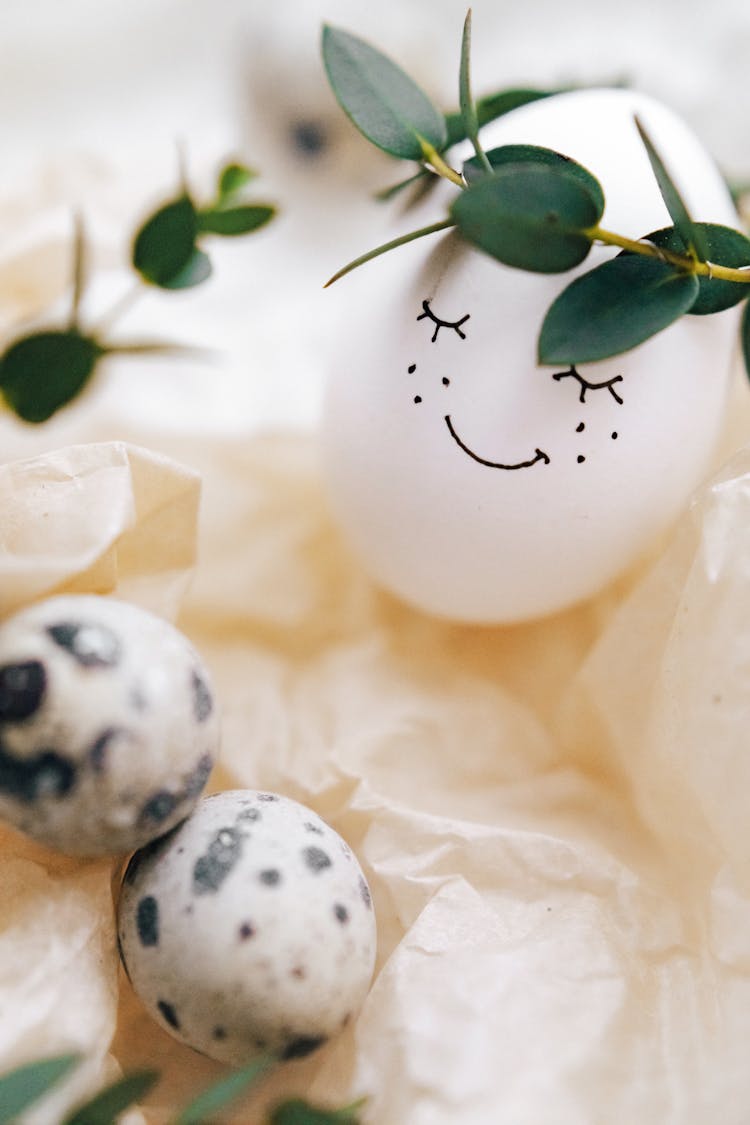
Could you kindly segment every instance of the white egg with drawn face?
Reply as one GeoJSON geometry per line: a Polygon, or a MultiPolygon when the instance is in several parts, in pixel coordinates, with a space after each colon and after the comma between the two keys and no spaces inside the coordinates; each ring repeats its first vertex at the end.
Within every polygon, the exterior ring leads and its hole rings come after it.
{"type": "MultiPolygon", "coordinates": [[[[339,284],[359,285],[361,315],[347,318],[327,394],[323,422],[324,467],[332,509],[374,580],[411,604],[442,617],[477,623],[514,622],[555,612],[593,595],[634,562],[674,520],[707,470],[721,428],[737,332],[736,309],[708,316],[687,316],[637,348],[606,361],[569,368],[541,367],[536,360],[537,337],[547,308],[572,278],[614,255],[612,249],[596,248],[576,271],[550,276],[509,269],[474,249],[452,232],[437,240],[422,239],[382,257],[339,284]]],[[[643,119],[695,219],[735,226],[738,221],[727,190],[711,159],[682,122],[663,106],[627,90],[595,90],[562,95],[519,109],[484,131],[486,147],[523,142],[551,147],[583,163],[602,182],[607,202],[601,226],[636,239],[671,223],[633,121],[634,112],[643,119]]],[[[415,228],[441,217],[433,198],[411,217],[415,228]]]]}

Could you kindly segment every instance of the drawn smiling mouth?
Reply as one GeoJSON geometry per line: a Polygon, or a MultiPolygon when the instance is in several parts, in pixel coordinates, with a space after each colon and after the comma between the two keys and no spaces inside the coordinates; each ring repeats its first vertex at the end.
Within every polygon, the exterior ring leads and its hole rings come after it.
{"type": "Polygon", "coordinates": [[[461,440],[453,426],[450,415],[446,415],[444,420],[452,437],[461,450],[477,462],[487,467],[505,470],[515,470],[530,467],[540,462],[550,464],[550,459],[548,455],[538,448],[535,449],[535,456],[528,460],[511,464],[493,461],[481,457],[472,450],[461,440]]]}

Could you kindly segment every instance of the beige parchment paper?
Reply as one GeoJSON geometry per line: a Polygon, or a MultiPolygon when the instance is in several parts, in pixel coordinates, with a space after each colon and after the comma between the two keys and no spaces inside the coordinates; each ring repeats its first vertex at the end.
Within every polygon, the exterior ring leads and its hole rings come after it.
{"type": "MultiPolygon", "coordinates": [[[[354,1026],[312,1058],[284,1066],[225,1119],[251,1125],[280,1097],[303,1094],[334,1105],[366,1093],[371,1125],[710,1125],[745,1125],[750,1120],[746,1033],[750,1020],[750,832],[746,810],[750,648],[750,454],[739,449],[698,493],[678,527],[648,562],[595,600],[559,616],[502,630],[447,625],[412,611],[372,587],[330,521],[320,482],[315,437],[289,433],[221,443],[206,436],[165,441],[174,460],[118,442],[80,446],[2,467],[0,488],[18,517],[15,532],[0,531],[0,585],[8,608],[65,587],[119,593],[169,613],[182,598],[179,622],[203,652],[213,672],[223,712],[223,758],[209,786],[262,786],[289,794],[320,811],[356,850],[371,883],[378,917],[379,957],[371,994],[354,1026]],[[201,561],[185,589],[197,537],[201,561]],[[204,477],[200,522],[196,518],[197,476],[204,477]]],[[[0,1069],[43,1053],[78,1047],[90,1059],[66,1105],[119,1069],[156,1065],[164,1077],[141,1109],[149,1125],[164,1125],[189,1097],[225,1071],[173,1040],[148,1019],[117,966],[112,933],[111,865],[58,858],[6,829],[0,842],[0,1069]]],[[[54,1125],[59,1105],[28,1120],[54,1125]]]]}

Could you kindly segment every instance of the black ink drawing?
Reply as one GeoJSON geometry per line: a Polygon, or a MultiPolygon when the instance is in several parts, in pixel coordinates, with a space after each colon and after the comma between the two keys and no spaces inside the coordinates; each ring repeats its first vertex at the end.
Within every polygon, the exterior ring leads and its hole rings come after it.
{"type": "Polygon", "coordinates": [[[530,467],[540,462],[546,464],[551,463],[548,455],[538,448],[535,449],[535,457],[525,461],[511,464],[491,461],[478,455],[465,444],[458,435],[452,423],[450,415],[446,415],[444,420],[451,435],[459,447],[469,456],[480,464],[492,468],[507,470],[515,470],[530,467]]]}
{"type": "Polygon", "coordinates": [[[623,375],[618,375],[609,380],[604,381],[600,383],[592,383],[587,380],[579,373],[574,365],[570,365],[572,366],[567,370],[555,373],[552,376],[555,381],[559,381],[565,378],[572,377],[580,384],[580,390],[579,401],[585,404],[587,391],[594,390],[607,389],[618,404],[623,405],[623,400],[614,389],[614,384],[623,381],[623,375]]]}
{"type": "Polygon", "coordinates": [[[435,329],[431,339],[433,343],[436,342],[439,332],[441,328],[449,328],[455,331],[461,339],[466,339],[465,333],[461,330],[461,326],[470,318],[470,314],[466,314],[460,319],[454,322],[445,321],[438,317],[431,311],[429,299],[424,299],[422,303],[423,312],[417,317],[417,321],[428,318],[434,323],[435,329]]]}

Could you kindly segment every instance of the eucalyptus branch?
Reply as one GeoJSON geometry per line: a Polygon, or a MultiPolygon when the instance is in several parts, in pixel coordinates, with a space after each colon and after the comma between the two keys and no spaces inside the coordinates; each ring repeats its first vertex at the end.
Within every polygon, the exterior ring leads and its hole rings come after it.
{"type": "Polygon", "coordinates": [[[699,261],[689,254],[680,254],[657,246],[647,241],[635,240],[617,234],[597,226],[585,232],[597,243],[619,247],[633,253],[658,259],[673,265],[676,269],[710,279],[746,284],[750,283],[750,266],[742,268],[732,268],[709,262],[699,261]]]}

